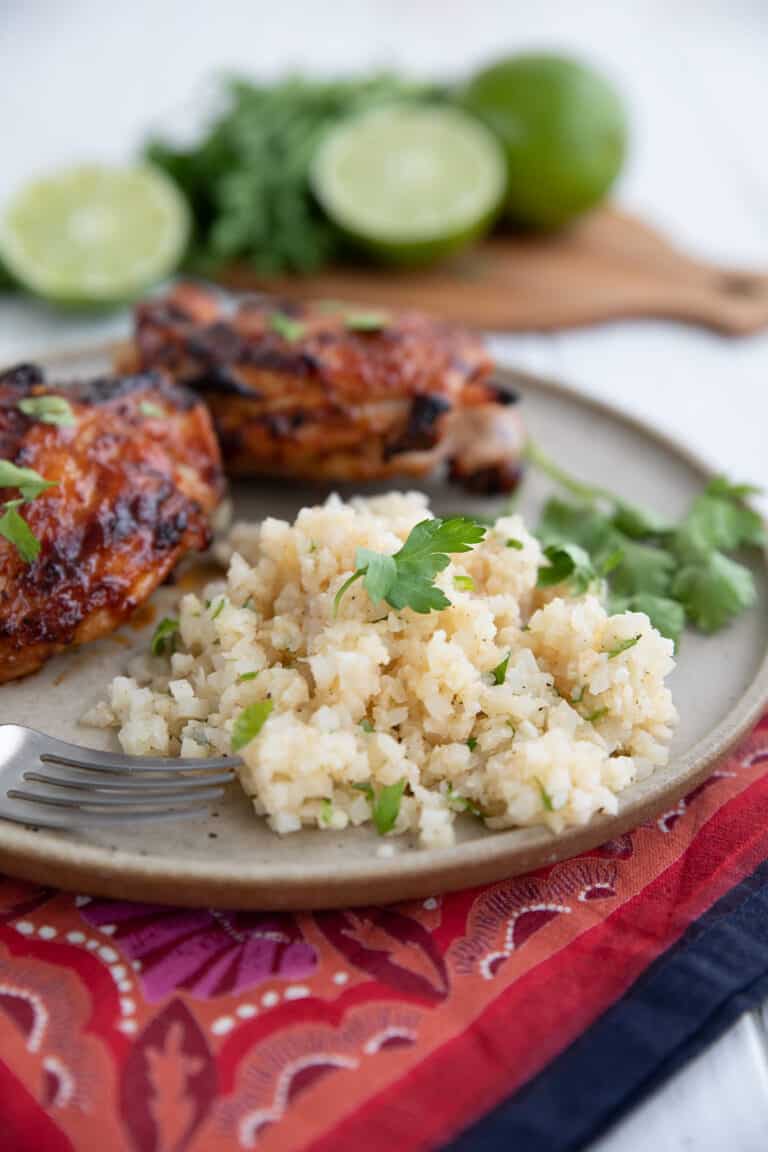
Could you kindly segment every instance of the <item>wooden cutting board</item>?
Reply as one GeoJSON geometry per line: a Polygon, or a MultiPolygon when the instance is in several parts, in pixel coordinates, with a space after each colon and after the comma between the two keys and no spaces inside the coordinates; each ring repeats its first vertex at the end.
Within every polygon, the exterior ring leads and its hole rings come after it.
{"type": "Polygon", "coordinates": [[[609,207],[597,211],[563,233],[551,236],[497,236],[440,268],[407,272],[367,268],[337,267],[314,276],[261,279],[245,265],[232,268],[224,278],[226,285],[242,290],[265,290],[289,298],[328,298],[385,307],[415,307],[488,330],[551,330],[627,318],[660,318],[701,325],[729,335],[744,335],[768,326],[768,274],[722,267],[692,258],[677,249],[650,226],[632,216],[609,207]]]}

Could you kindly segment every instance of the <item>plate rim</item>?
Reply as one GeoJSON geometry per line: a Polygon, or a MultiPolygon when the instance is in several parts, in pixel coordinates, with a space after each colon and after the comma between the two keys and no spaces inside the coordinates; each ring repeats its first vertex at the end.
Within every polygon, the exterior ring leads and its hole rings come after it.
{"type": "MultiPolygon", "coordinates": [[[[677,801],[708,776],[761,716],[768,703],[768,654],[767,650],[750,684],[717,725],[674,761],[680,768],[662,791],[639,797],[616,815],[594,817],[587,825],[569,828],[557,836],[542,827],[499,831],[449,848],[420,850],[384,858],[372,852],[369,861],[358,861],[355,876],[339,875],[331,865],[308,874],[306,864],[296,861],[276,867],[260,866],[257,873],[247,875],[247,860],[237,874],[213,860],[186,860],[172,864],[157,857],[82,843],[76,838],[46,836],[0,818],[0,867],[6,874],[37,883],[50,884],[53,869],[57,887],[113,898],[162,901],[179,906],[311,910],[415,899],[519,875],[593,849],[643,823],[677,801]],[[521,831],[531,843],[520,843],[521,831]]],[[[711,463],[669,433],[599,397],[584,392],[567,382],[500,363],[495,371],[511,385],[564,397],[644,435],[707,479],[715,474],[711,463]]],[[[113,355],[126,342],[108,341],[47,351],[36,359],[45,366],[113,355]]],[[[768,548],[761,550],[763,564],[768,571],[768,548]]]]}

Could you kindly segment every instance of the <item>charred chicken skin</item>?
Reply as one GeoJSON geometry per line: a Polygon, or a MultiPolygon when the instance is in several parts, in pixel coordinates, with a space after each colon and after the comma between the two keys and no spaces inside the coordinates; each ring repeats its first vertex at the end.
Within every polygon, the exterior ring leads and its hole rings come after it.
{"type": "Polygon", "coordinates": [[[227,471],[233,475],[273,475],[334,482],[375,480],[395,475],[424,475],[446,461],[452,476],[468,487],[490,493],[510,490],[518,480],[523,431],[514,396],[493,382],[493,364],[479,338],[460,328],[412,312],[378,318],[348,309],[307,304],[280,304],[263,297],[247,298],[235,307],[210,290],[188,284],[179,286],[168,296],[144,302],[137,307],[133,346],[122,355],[119,366],[127,370],[163,369],[204,397],[213,415],[227,471]]]}
{"type": "Polygon", "coordinates": [[[218,446],[207,410],[197,397],[156,373],[98,380],[61,387],[47,385],[39,368],[25,364],[0,375],[0,460],[38,474],[54,485],[22,504],[23,492],[13,487],[0,488],[0,503],[19,500],[15,508],[34,537],[32,550],[20,548],[12,539],[0,538],[0,683],[35,672],[51,656],[69,645],[81,644],[115,630],[153,591],[187,550],[206,548],[209,538],[209,517],[220,497],[222,484],[218,446]],[[29,414],[42,397],[63,397],[67,421],[55,425],[29,414]]]}

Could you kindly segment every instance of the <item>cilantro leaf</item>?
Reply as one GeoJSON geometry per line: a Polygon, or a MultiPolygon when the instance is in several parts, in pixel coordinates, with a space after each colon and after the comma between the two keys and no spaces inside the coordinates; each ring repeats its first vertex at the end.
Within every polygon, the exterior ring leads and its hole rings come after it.
{"type": "Polygon", "coordinates": [[[422,521],[413,528],[400,550],[392,556],[361,548],[356,552],[356,570],[341,587],[334,598],[334,616],[344,594],[355,581],[364,577],[366,590],[374,603],[384,600],[395,609],[409,607],[420,614],[449,607],[450,602],[443,592],[433,584],[435,576],[450,564],[450,554],[467,552],[483,539],[486,531],[485,527],[466,517],[453,517],[449,519],[432,518],[422,521]]]}
{"type": "Polygon", "coordinates": [[[610,518],[590,505],[581,503],[572,504],[557,498],[551,498],[545,506],[537,530],[538,535],[545,545],[563,543],[578,544],[596,560],[615,553],[622,545],[623,538],[612,524],[610,518]]]}
{"type": "Polygon", "coordinates": [[[330,825],[333,815],[333,805],[331,799],[327,798],[323,798],[321,805],[320,822],[326,826],[330,825]]]}
{"type": "Polygon", "coordinates": [[[544,556],[549,563],[539,569],[537,582],[539,587],[551,587],[568,582],[576,594],[583,593],[597,577],[589,555],[579,544],[560,543],[547,546],[544,550],[544,556]]]}
{"type": "Polygon", "coordinates": [[[473,815],[482,818],[482,811],[476,802],[449,787],[446,797],[449,807],[456,812],[469,812],[473,815]]]}
{"type": "Polygon", "coordinates": [[[456,575],[454,578],[454,585],[457,589],[467,591],[474,591],[474,582],[472,576],[456,575]]]}
{"type": "Polygon", "coordinates": [[[623,558],[611,574],[611,588],[616,595],[629,597],[641,593],[663,596],[669,592],[676,565],[675,558],[668,550],[626,539],[622,546],[623,558]]]}
{"type": "Polygon", "coordinates": [[[148,418],[157,419],[164,419],[166,414],[162,408],[157,404],[153,402],[144,400],[139,405],[139,409],[142,415],[148,418]]]}
{"type": "Polygon", "coordinates": [[[29,468],[19,467],[8,461],[0,460],[0,489],[8,487],[19,488],[25,500],[33,500],[43,492],[58,485],[54,482],[48,481],[37,472],[29,468]]]}
{"type": "Polygon", "coordinates": [[[613,525],[626,535],[634,539],[640,539],[651,536],[660,536],[667,535],[674,530],[674,525],[668,520],[654,511],[643,506],[635,505],[617,500],[612,521],[613,525]]]}
{"type": "Polygon", "coordinates": [[[554,811],[554,805],[550,795],[539,778],[535,777],[534,779],[540,793],[542,803],[545,809],[550,812],[554,811]]]}
{"type": "Polygon", "coordinates": [[[647,615],[651,623],[661,634],[677,643],[685,627],[685,609],[678,601],[669,597],[656,596],[645,593],[640,593],[631,597],[611,602],[611,612],[633,611],[641,612],[647,615]]]}
{"type": "Polygon", "coordinates": [[[237,752],[248,744],[258,735],[273,709],[273,703],[271,699],[266,699],[247,706],[238,716],[233,726],[231,740],[232,751],[237,752]]]}
{"type": "Polygon", "coordinates": [[[478,741],[475,737],[471,737],[467,739],[466,744],[470,751],[472,752],[476,749],[478,741]]]}
{"type": "Polygon", "coordinates": [[[344,322],[347,330],[368,333],[381,331],[389,322],[388,313],[372,311],[347,312],[344,317],[344,322]]]}
{"type": "Polygon", "coordinates": [[[634,636],[620,641],[613,647],[607,650],[606,654],[609,660],[618,657],[619,655],[635,646],[641,638],[640,633],[634,636]]]}
{"type": "Polygon", "coordinates": [[[511,549],[518,550],[523,550],[524,547],[523,542],[516,538],[509,538],[506,542],[506,547],[511,549]]]}
{"type": "Polygon", "coordinates": [[[254,670],[244,673],[240,674],[237,678],[237,682],[238,684],[251,681],[257,678],[259,674],[259,670],[254,670]]]}
{"type": "Polygon", "coordinates": [[[505,683],[508,666],[511,653],[508,653],[504,659],[491,671],[491,676],[493,677],[494,685],[502,685],[505,683]]]}
{"type": "Polygon", "coordinates": [[[295,342],[302,338],[306,331],[306,325],[281,312],[274,312],[269,317],[269,327],[284,339],[291,343],[295,342]]]}
{"type": "Polygon", "coordinates": [[[223,610],[228,598],[224,595],[222,595],[219,600],[215,608],[211,614],[211,621],[216,620],[223,610]]]}
{"type": "Polygon", "coordinates": [[[179,620],[175,618],[165,617],[158,623],[153,633],[150,646],[152,655],[157,656],[161,655],[167,648],[179,630],[179,620]]]}
{"type": "Polygon", "coordinates": [[[6,501],[4,513],[0,516],[0,535],[14,545],[22,560],[27,564],[33,563],[39,554],[41,545],[26,521],[18,510],[22,500],[6,501]]]}
{"type": "Polygon", "coordinates": [[[714,632],[728,623],[741,612],[755,603],[757,596],[753,578],[750,570],[719,552],[713,552],[694,563],[683,566],[674,580],[673,594],[681,603],[692,622],[704,632],[714,632]]]}
{"type": "Polygon", "coordinates": [[[66,398],[56,395],[40,395],[21,399],[18,404],[19,409],[26,415],[43,423],[67,427],[75,426],[76,422],[71,405],[66,398]]]}
{"type": "Polygon", "coordinates": [[[707,486],[705,490],[694,502],[678,533],[678,545],[681,551],[689,555],[692,550],[733,550],[743,546],[760,546],[765,543],[766,535],[762,517],[744,502],[743,495],[748,486],[731,484],[723,477],[716,477],[707,486]]]}
{"type": "Polygon", "coordinates": [[[355,562],[357,571],[364,571],[365,575],[364,584],[370,598],[374,604],[379,603],[386,596],[396,579],[397,575],[397,566],[393,556],[382,554],[366,548],[357,548],[355,562]]]}
{"type": "Polygon", "coordinates": [[[384,835],[394,827],[399,813],[403,793],[406,781],[402,779],[393,784],[382,787],[376,797],[373,807],[373,820],[379,835],[384,835]]]}

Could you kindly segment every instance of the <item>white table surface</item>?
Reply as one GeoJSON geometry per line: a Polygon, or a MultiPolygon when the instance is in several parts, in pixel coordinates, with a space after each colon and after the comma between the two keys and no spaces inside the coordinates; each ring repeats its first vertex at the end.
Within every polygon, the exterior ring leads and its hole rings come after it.
{"type": "MultiPolygon", "coordinates": [[[[653,220],[697,253],[731,263],[768,268],[768,154],[765,125],[768,91],[768,6],[764,0],[632,0],[598,3],[497,0],[334,0],[333,4],[290,0],[221,0],[191,3],[174,0],[137,0],[120,5],[91,0],[6,0],[0,7],[0,132],[3,143],[0,200],[22,180],[44,168],[76,159],[119,159],[132,155],[151,124],[172,122],[184,129],[217,69],[275,75],[291,67],[316,72],[345,71],[385,65],[442,75],[461,73],[497,54],[540,47],[571,51],[598,63],[619,82],[630,104],[633,128],[631,157],[617,193],[624,204],[653,220]]],[[[500,359],[554,376],[630,410],[676,435],[732,475],[768,486],[768,334],[734,341],[692,328],[636,321],[559,334],[496,337],[493,344],[500,359]]],[[[768,1065],[765,1026],[758,1012],[743,1020],[593,1147],[593,1152],[764,1152],[768,1145],[768,1065]]],[[[0,363],[28,357],[47,346],[104,338],[125,330],[126,316],[80,319],[53,314],[26,301],[0,301],[0,363]]]]}

